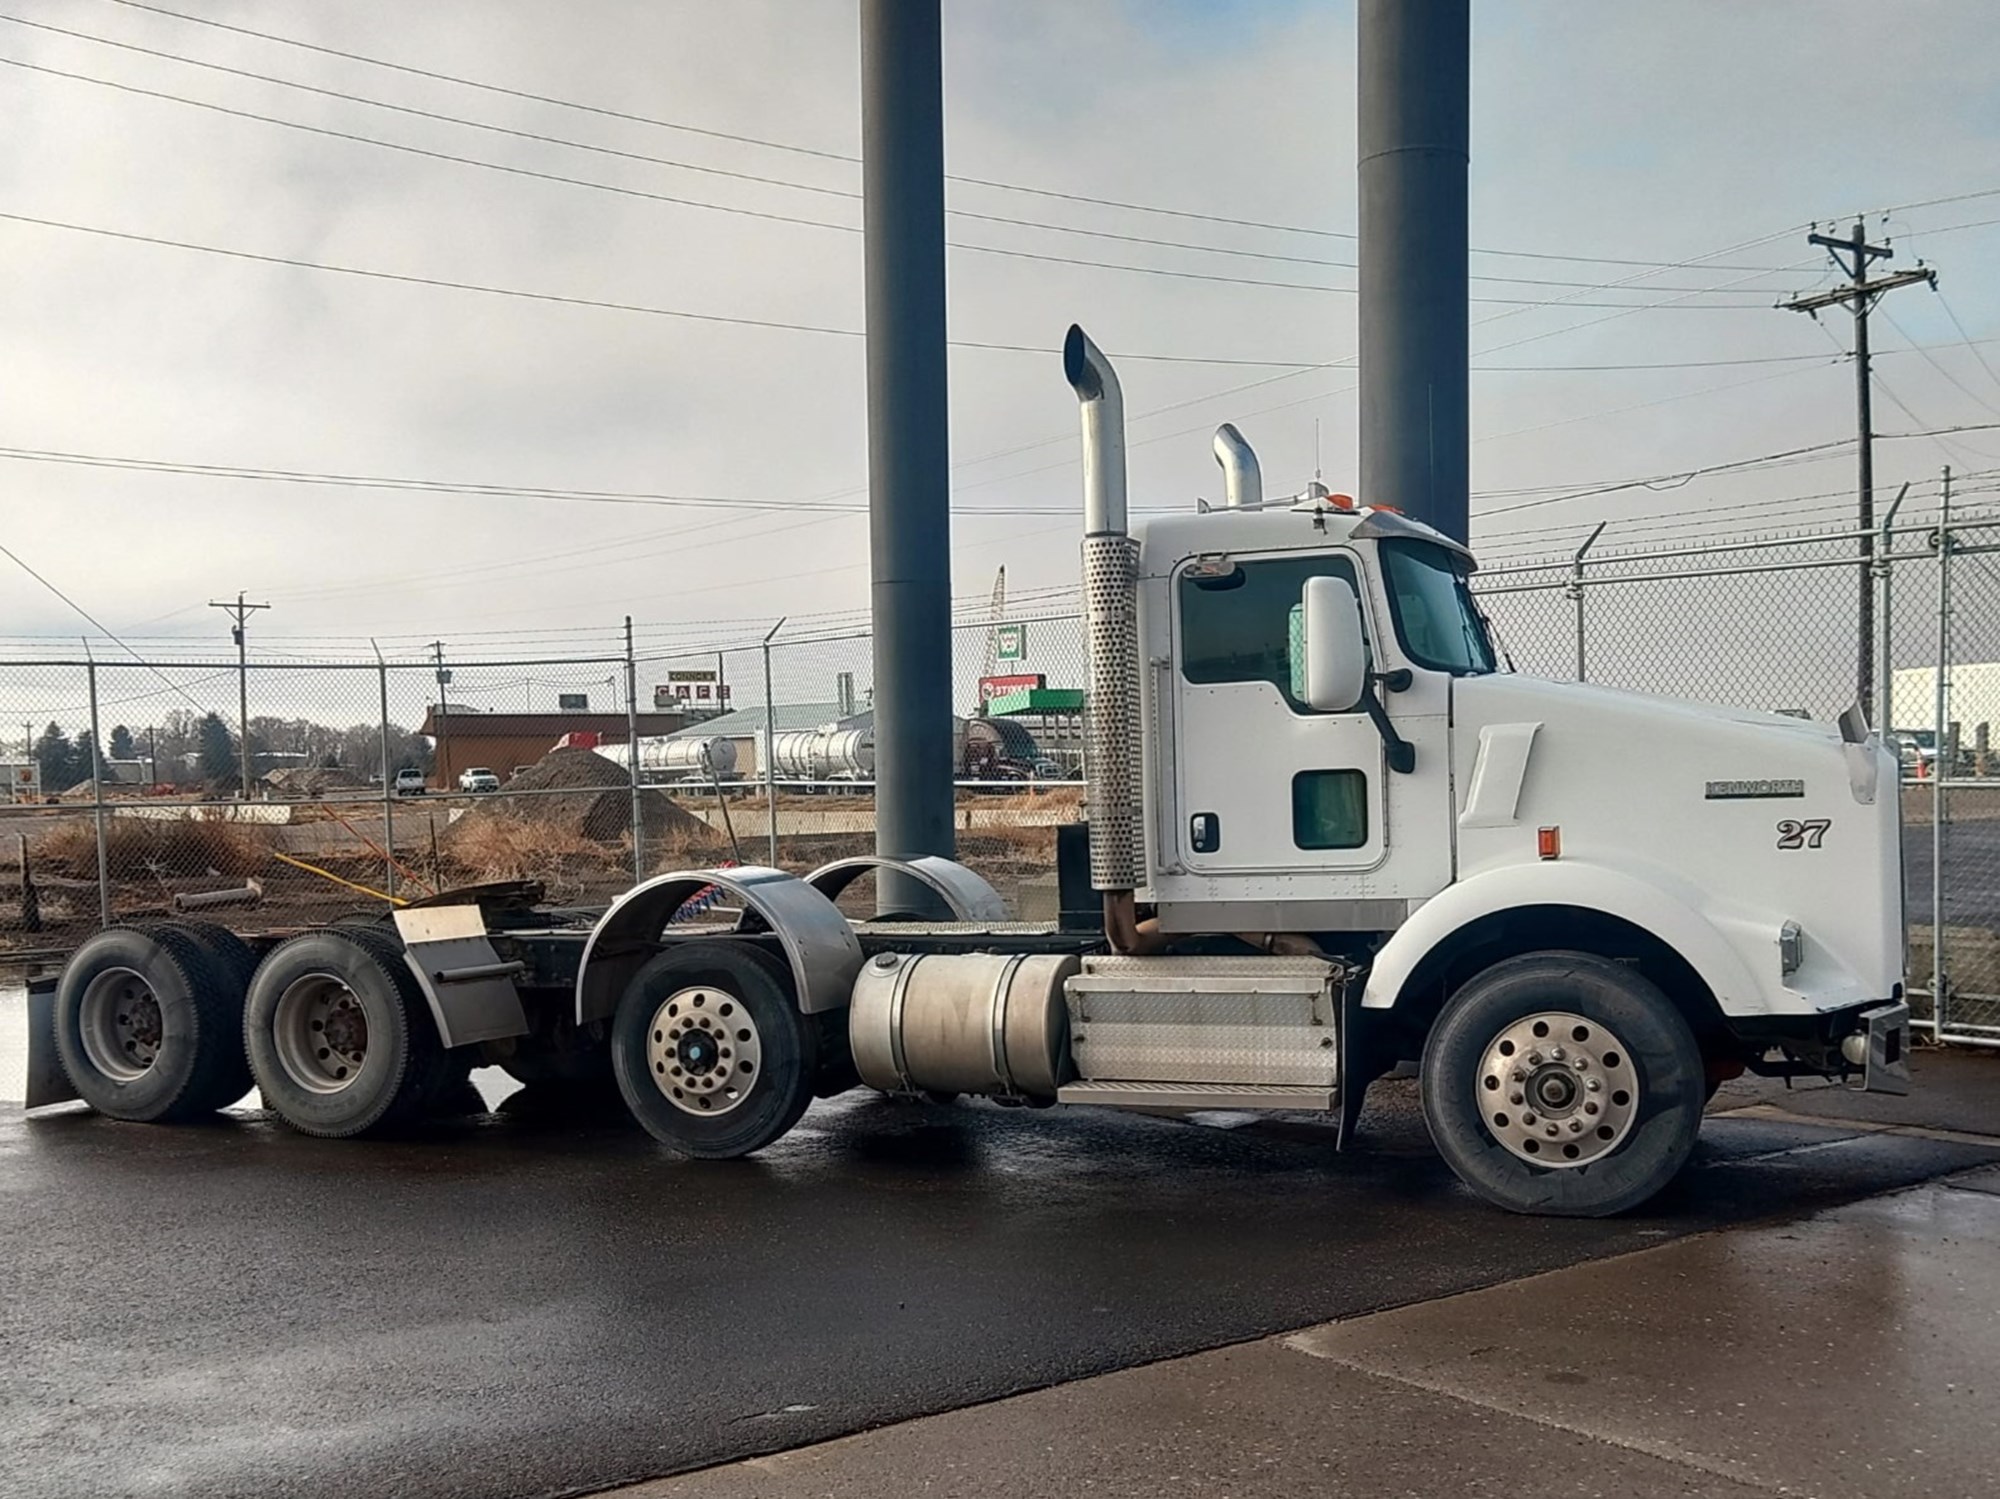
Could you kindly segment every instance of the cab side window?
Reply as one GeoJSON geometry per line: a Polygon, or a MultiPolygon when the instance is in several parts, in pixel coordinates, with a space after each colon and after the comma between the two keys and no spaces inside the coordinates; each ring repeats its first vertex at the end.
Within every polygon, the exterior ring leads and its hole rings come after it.
{"type": "Polygon", "coordinates": [[[1292,612],[1299,606],[1306,579],[1317,576],[1337,576],[1359,591],[1355,570],[1345,557],[1318,555],[1307,557],[1266,559],[1240,563],[1220,576],[1199,576],[1184,570],[1178,579],[1182,675],[1192,685],[1260,681],[1271,683],[1295,713],[1311,711],[1291,690],[1292,612]]]}

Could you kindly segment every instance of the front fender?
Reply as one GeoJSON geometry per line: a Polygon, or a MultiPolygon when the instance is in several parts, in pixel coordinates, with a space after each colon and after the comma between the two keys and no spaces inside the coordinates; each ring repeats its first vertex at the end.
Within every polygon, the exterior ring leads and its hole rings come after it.
{"type": "Polygon", "coordinates": [[[1446,888],[1399,927],[1376,956],[1364,990],[1363,1008],[1393,1008],[1423,958],[1475,920],[1510,909],[1556,905],[1584,908],[1622,919],[1654,935],[1678,953],[1704,981],[1726,1014],[1768,1009],[1765,989],[1717,926],[1680,894],[1624,871],[1583,860],[1509,865],[1491,869],[1446,888]]]}
{"type": "Polygon", "coordinates": [[[721,870],[680,871],[651,878],[623,894],[599,920],[585,946],[576,986],[578,1025],[610,1017],[633,974],[658,950],[657,940],[673,916],[693,897],[711,888],[728,892],[777,936],[792,971],[800,1009],[810,1013],[845,1007],[864,957],[851,924],[824,893],[787,872],[768,867],[744,866],[721,870]]]}

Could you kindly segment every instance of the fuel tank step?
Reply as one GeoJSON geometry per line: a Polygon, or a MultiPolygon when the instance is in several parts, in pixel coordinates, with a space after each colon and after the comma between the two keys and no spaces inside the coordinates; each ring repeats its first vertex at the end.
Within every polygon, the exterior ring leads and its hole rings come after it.
{"type": "Polygon", "coordinates": [[[1333,1107],[1337,1094],[1333,1088],[1280,1084],[1243,1084],[1203,1085],[1172,1082],[1098,1081],[1065,1084],[1057,1092],[1060,1104],[1086,1104],[1107,1107],[1168,1109],[1329,1110],[1333,1107]]]}

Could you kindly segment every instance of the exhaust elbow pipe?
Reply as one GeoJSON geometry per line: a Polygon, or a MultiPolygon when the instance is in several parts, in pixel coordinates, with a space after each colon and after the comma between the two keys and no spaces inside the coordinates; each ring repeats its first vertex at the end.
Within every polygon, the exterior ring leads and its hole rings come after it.
{"type": "Polygon", "coordinates": [[[1122,395],[1110,362],[1079,327],[1071,326],[1064,344],[1064,372],[1079,399],[1084,461],[1084,536],[1082,544],[1085,628],[1089,656],[1085,740],[1091,883],[1099,892],[1124,892],[1122,899],[1107,895],[1107,931],[1115,945],[1134,941],[1130,893],[1146,883],[1144,834],[1141,822],[1140,652],[1137,616],[1139,546],[1127,533],[1127,500],[1122,395]]]}
{"type": "Polygon", "coordinates": [[[1214,455],[1223,472],[1225,489],[1224,504],[1230,508],[1256,508],[1262,504],[1261,468],[1252,447],[1232,423],[1224,423],[1216,431],[1213,446],[1214,455]]]}
{"type": "Polygon", "coordinates": [[[1083,442],[1085,535],[1124,534],[1127,529],[1126,466],[1122,393],[1114,368],[1080,327],[1072,324],[1064,341],[1064,372],[1080,403],[1083,442]]]}

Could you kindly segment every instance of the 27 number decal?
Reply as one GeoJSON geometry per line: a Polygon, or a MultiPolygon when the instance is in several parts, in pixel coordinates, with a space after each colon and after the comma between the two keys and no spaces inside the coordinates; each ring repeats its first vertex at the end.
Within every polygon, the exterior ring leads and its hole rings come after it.
{"type": "Polygon", "coordinates": [[[1781,850],[1821,849],[1824,839],[1831,826],[1831,819],[1809,819],[1805,820],[1784,820],[1777,823],[1777,848],[1781,850]]]}

